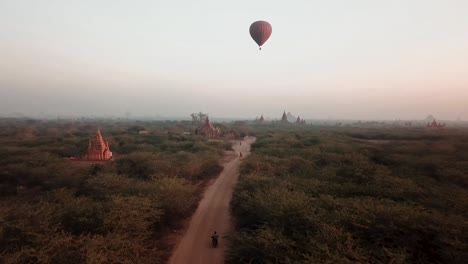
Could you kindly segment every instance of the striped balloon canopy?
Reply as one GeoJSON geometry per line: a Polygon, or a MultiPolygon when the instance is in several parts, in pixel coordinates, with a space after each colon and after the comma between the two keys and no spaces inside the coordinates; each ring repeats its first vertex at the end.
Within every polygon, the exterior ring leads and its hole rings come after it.
{"type": "Polygon", "coordinates": [[[268,22],[264,21],[257,21],[253,23],[252,23],[249,30],[250,34],[253,39],[258,45],[260,50],[266,41],[268,40],[272,33],[272,27],[268,22]]]}

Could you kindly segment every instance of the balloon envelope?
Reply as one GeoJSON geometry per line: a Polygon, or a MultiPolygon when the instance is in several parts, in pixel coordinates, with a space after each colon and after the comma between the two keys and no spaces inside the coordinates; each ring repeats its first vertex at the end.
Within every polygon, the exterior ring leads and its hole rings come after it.
{"type": "Polygon", "coordinates": [[[250,34],[253,39],[258,45],[261,49],[261,47],[268,39],[271,35],[272,31],[272,27],[271,26],[268,22],[264,21],[257,21],[253,23],[252,23],[250,27],[250,34]]]}

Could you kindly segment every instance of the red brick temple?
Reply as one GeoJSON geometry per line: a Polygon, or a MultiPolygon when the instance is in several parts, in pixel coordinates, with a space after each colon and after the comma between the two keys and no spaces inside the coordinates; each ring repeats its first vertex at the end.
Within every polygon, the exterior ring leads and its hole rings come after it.
{"type": "Polygon", "coordinates": [[[87,154],[85,155],[83,159],[85,160],[102,161],[108,160],[112,158],[112,152],[111,152],[107,141],[104,141],[100,131],[99,128],[94,138],[91,138],[89,141],[87,154]]]}
{"type": "Polygon", "coordinates": [[[443,123],[438,123],[434,118],[434,121],[430,123],[427,123],[426,127],[427,126],[429,128],[441,128],[446,126],[446,124],[445,123],[441,124],[443,123]]]}
{"type": "Polygon", "coordinates": [[[195,133],[197,135],[201,135],[207,138],[215,138],[220,136],[221,134],[221,132],[219,128],[212,125],[209,120],[208,116],[207,115],[205,122],[205,123],[203,126],[196,128],[195,133]]]}

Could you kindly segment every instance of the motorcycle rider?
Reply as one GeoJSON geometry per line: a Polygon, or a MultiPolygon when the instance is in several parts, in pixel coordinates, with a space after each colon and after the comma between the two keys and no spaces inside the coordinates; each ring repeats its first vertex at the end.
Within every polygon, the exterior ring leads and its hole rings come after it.
{"type": "Polygon", "coordinates": [[[211,237],[212,239],[213,246],[216,247],[218,243],[218,235],[216,231],[215,230],[211,237]]]}

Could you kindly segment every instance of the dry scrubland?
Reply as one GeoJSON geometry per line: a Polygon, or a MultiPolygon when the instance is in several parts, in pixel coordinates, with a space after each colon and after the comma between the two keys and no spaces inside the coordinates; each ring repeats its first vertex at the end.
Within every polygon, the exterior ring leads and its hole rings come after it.
{"type": "Polygon", "coordinates": [[[224,150],[230,147],[229,143],[208,141],[200,137],[180,135],[184,131],[193,129],[190,122],[113,122],[109,121],[93,122],[43,122],[31,120],[0,119],[0,263],[164,263],[170,252],[170,244],[163,239],[174,229],[180,228],[181,224],[195,209],[203,189],[199,183],[216,175],[222,170],[218,162],[224,150]],[[101,128],[104,137],[108,140],[112,150],[117,156],[112,162],[97,164],[69,161],[67,157],[80,155],[86,152],[89,137],[95,134],[97,127],[101,128]],[[152,132],[148,135],[140,135],[136,132],[146,128],[152,132]]]}
{"type": "MultiPolygon", "coordinates": [[[[468,130],[407,130],[374,130],[265,126],[248,127],[238,122],[236,129],[257,135],[252,154],[242,164],[240,182],[235,191],[232,206],[236,227],[229,238],[233,244],[226,259],[232,263],[462,263],[468,258],[468,130]]],[[[218,162],[224,150],[230,148],[230,143],[214,142],[181,133],[194,128],[190,122],[163,122],[105,121],[61,122],[3,119],[0,125],[0,263],[165,263],[172,244],[165,239],[170,232],[181,227],[182,221],[193,213],[203,189],[199,183],[218,174],[221,169],[218,162]],[[99,126],[116,156],[112,162],[97,164],[71,162],[65,157],[81,155],[86,151],[88,138],[95,133],[99,126]],[[144,129],[151,131],[147,136],[137,134],[144,129]]]]}
{"type": "Polygon", "coordinates": [[[229,263],[465,263],[468,259],[468,130],[445,129],[441,130],[410,129],[380,130],[309,128],[277,128],[257,127],[257,141],[253,146],[251,155],[246,159],[241,168],[241,177],[232,201],[232,208],[236,221],[235,231],[230,237],[232,247],[228,254],[229,263]]]}

